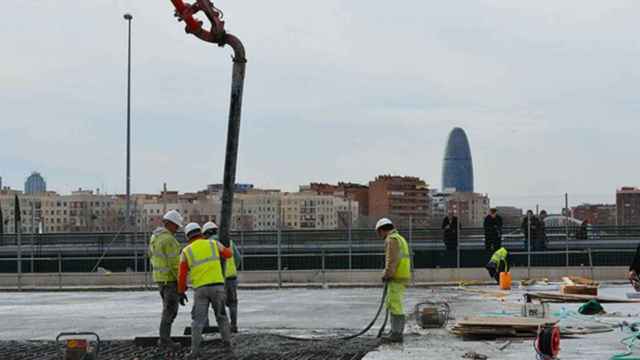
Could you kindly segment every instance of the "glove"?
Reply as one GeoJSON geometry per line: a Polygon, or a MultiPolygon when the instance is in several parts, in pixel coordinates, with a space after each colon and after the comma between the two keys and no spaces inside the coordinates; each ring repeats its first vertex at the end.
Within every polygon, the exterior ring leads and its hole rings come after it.
{"type": "Polygon", "coordinates": [[[181,306],[185,306],[188,301],[187,295],[183,293],[184,294],[179,294],[179,302],[181,306]]]}

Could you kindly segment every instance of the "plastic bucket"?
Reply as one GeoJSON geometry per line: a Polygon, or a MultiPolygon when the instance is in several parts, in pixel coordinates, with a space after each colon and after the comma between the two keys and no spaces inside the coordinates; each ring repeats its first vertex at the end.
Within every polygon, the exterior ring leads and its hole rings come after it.
{"type": "Polygon", "coordinates": [[[500,275],[499,283],[500,285],[500,289],[505,290],[511,290],[512,280],[511,274],[508,272],[501,272],[500,275]]]}

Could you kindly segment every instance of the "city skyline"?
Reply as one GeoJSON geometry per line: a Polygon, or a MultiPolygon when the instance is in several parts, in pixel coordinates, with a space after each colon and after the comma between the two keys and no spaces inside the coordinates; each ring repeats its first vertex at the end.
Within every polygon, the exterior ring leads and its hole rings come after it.
{"type": "MultiPolygon", "coordinates": [[[[537,197],[537,201],[530,207],[520,205],[519,201],[510,202],[500,199],[496,201],[492,194],[480,192],[478,195],[486,194],[491,197],[491,207],[510,207],[514,206],[526,210],[544,210],[559,213],[564,206],[564,194],[556,195],[544,195],[537,197]],[[553,206],[553,201],[549,201],[550,198],[556,199],[557,206],[553,206]],[[561,197],[563,201],[557,201],[561,197]]],[[[247,182],[236,182],[237,192],[241,193],[249,189],[282,191],[284,193],[295,193],[301,191],[310,184],[326,185],[330,183],[342,183],[360,186],[368,186],[373,179],[369,179],[362,182],[352,182],[341,180],[334,180],[326,183],[320,182],[309,181],[303,184],[299,184],[293,189],[263,187],[258,184],[247,182]]],[[[572,194],[576,197],[570,197],[569,207],[585,205],[615,204],[618,191],[629,186],[627,185],[620,185],[613,190],[612,194],[604,194],[599,198],[605,200],[585,200],[586,197],[580,194],[572,194]]],[[[125,192],[109,192],[104,189],[98,188],[89,188],[77,186],[67,191],[61,191],[55,188],[48,188],[47,191],[63,195],[70,195],[76,192],[93,192],[97,194],[117,196],[124,196],[125,192]]],[[[216,184],[202,184],[194,189],[183,189],[168,187],[167,191],[185,194],[196,193],[204,191],[222,191],[222,183],[216,184]]],[[[160,189],[144,192],[133,192],[132,195],[154,195],[161,194],[164,189],[160,189]]],[[[14,187],[5,182],[2,187],[15,191],[20,191],[28,195],[24,190],[18,187],[14,187]]],[[[426,181],[426,185],[432,190],[443,190],[426,181]]],[[[32,171],[26,179],[35,174],[42,176],[38,171],[32,171]]],[[[521,196],[516,196],[512,199],[521,199],[526,197],[526,195],[521,196]]],[[[386,174],[392,176],[413,176],[409,175],[386,174]]],[[[46,180],[46,173],[43,179],[46,180]]]]}
{"type": "MultiPolygon", "coordinates": [[[[441,158],[447,132],[454,126],[465,128],[473,139],[476,190],[490,194],[494,204],[552,208],[561,208],[565,191],[573,202],[612,203],[615,188],[640,184],[640,168],[625,165],[635,161],[635,135],[640,128],[635,98],[640,50],[633,35],[639,4],[621,2],[617,5],[579,2],[532,4],[472,3],[464,7],[438,2],[410,1],[393,8],[371,7],[362,2],[309,4],[285,0],[276,4],[230,3],[224,7],[226,16],[234,19],[234,31],[245,39],[249,59],[237,180],[290,190],[310,181],[332,182],[339,179],[362,183],[382,173],[419,176],[435,187],[441,176],[441,158]],[[398,42],[394,48],[412,48],[411,57],[380,49],[380,43],[398,42]],[[277,27],[263,12],[296,13],[277,27]],[[381,27],[376,19],[385,19],[390,26],[381,27]]],[[[184,191],[194,191],[203,183],[219,182],[222,174],[230,64],[226,56],[211,56],[211,50],[184,36],[182,28],[166,20],[173,14],[169,6],[158,6],[155,1],[127,1],[43,6],[38,2],[19,2],[17,10],[50,30],[45,42],[37,28],[22,26],[19,19],[6,19],[0,37],[7,50],[0,64],[0,107],[3,119],[17,119],[3,123],[3,141],[0,148],[3,182],[14,187],[24,181],[24,174],[36,168],[46,176],[49,187],[66,193],[80,186],[117,194],[124,192],[126,30],[121,15],[128,10],[137,17],[133,27],[133,107],[132,192],[158,192],[164,182],[184,191]],[[76,18],[76,26],[56,26],[55,18],[76,18]],[[193,130],[206,146],[193,154],[193,130]],[[42,49],[56,56],[40,62],[42,49]],[[87,30],[79,35],[77,25],[87,30]]]]}

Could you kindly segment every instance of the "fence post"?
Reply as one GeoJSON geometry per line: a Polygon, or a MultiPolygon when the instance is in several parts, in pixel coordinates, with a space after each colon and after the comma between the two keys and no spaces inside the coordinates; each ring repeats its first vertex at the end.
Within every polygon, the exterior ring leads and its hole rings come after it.
{"type": "Polygon", "coordinates": [[[135,275],[133,276],[137,276],[138,272],[138,252],[137,245],[138,241],[137,240],[138,236],[137,232],[134,236],[134,240],[133,244],[134,248],[134,271],[135,275]]]}
{"type": "Polygon", "coordinates": [[[567,271],[570,265],[569,260],[569,226],[568,205],[568,193],[565,193],[565,230],[566,234],[565,243],[566,261],[566,265],[567,271]]]}
{"type": "Polygon", "coordinates": [[[590,246],[588,249],[587,247],[589,261],[590,267],[591,279],[594,280],[595,280],[594,273],[594,268],[592,256],[592,252],[590,246]]]}
{"type": "Polygon", "coordinates": [[[527,279],[531,279],[531,244],[532,239],[531,228],[531,224],[532,218],[530,214],[528,214],[527,217],[528,232],[527,237],[527,275],[528,273],[527,279]]]}
{"type": "Polygon", "coordinates": [[[278,225],[277,236],[277,260],[278,280],[278,288],[282,288],[282,274],[281,270],[282,268],[281,247],[281,233],[280,228],[278,225]]]}
{"type": "Polygon", "coordinates": [[[60,290],[62,287],[62,256],[61,252],[58,252],[58,286],[60,290]]]}
{"type": "Polygon", "coordinates": [[[244,242],[244,235],[243,226],[241,223],[240,230],[240,245],[239,243],[240,251],[240,255],[241,261],[240,266],[240,270],[243,271],[245,270],[244,250],[243,246],[244,242]]]}
{"type": "MultiPolygon", "coordinates": [[[[460,219],[461,218],[457,217],[456,226],[457,226],[456,233],[457,238],[456,241],[456,249],[457,255],[456,253],[457,259],[457,267],[458,271],[460,270],[461,262],[461,239],[460,234],[461,232],[460,219]]],[[[460,277],[460,275],[458,272],[458,276],[460,277]]]]}
{"type": "Polygon", "coordinates": [[[349,270],[350,272],[353,268],[353,233],[352,235],[351,231],[353,228],[353,215],[351,212],[351,198],[349,198],[349,222],[348,227],[347,236],[349,240],[349,270]]]}
{"type": "Polygon", "coordinates": [[[323,248],[321,251],[321,267],[323,283],[323,287],[326,286],[326,274],[325,253],[323,248]]]}
{"type": "Polygon", "coordinates": [[[412,276],[412,280],[415,285],[415,269],[414,262],[413,239],[413,226],[412,216],[409,216],[409,240],[410,262],[410,267],[412,276]]]}

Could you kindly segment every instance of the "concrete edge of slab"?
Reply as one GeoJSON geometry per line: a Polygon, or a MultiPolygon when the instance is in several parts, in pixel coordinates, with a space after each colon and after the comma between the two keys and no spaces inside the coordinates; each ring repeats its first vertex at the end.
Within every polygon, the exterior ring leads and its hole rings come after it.
{"type": "MultiPolygon", "coordinates": [[[[70,286],[56,287],[40,286],[36,287],[30,286],[25,286],[20,289],[16,286],[10,287],[0,287],[0,292],[96,292],[145,291],[156,291],[158,287],[154,286],[70,286]]],[[[369,288],[380,288],[383,284],[365,283],[334,283],[330,284],[314,283],[283,283],[280,287],[277,283],[269,284],[239,284],[240,290],[263,290],[292,289],[346,289],[369,288]]],[[[458,287],[461,282],[418,282],[410,285],[408,287],[419,288],[458,287]]],[[[466,286],[498,286],[492,281],[476,281],[466,286]]],[[[610,281],[602,281],[600,285],[623,285],[628,284],[628,281],[616,280],[610,281]]],[[[520,282],[514,282],[516,285],[520,282]]]]}

